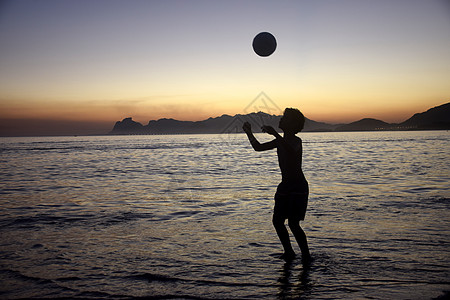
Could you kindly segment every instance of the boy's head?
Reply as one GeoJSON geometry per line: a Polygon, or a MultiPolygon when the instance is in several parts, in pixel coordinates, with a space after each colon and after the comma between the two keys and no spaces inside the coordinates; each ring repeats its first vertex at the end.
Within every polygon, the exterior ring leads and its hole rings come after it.
{"type": "Polygon", "coordinates": [[[292,132],[295,134],[299,132],[303,129],[305,121],[305,119],[303,115],[298,109],[292,108],[286,108],[284,112],[283,116],[280,120],[279,127],[281,129],[285,132],[287,131],[292,132]]]}

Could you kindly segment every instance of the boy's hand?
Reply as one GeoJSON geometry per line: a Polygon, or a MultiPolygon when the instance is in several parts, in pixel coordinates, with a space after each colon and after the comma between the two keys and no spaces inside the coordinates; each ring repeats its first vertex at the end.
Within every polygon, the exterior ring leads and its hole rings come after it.
{"type": "Polygon", "coordinates": [[[271,126],[267,126],[265,125],[261,127],[262,131],[271,135],[275,135],[274,136],[278,134],[274,128],[271,126]]]}
{"type": "Polygon", "coordinates": [[[249,122],[245,122],[243,125],[243,127],[242,127],[245,133],[251,133],[252,129],[251,131],[251,124],[249,122]]]}

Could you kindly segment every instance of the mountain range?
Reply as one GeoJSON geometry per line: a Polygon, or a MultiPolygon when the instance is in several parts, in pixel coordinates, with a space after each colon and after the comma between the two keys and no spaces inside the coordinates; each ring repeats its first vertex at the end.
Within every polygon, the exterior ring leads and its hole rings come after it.
{"type": "MultiPolygon", "coordinates": [[[[202,134],[242,132],[242,124],[245,122],[250,122],[255,132],[260,132],[261,125],[270,125],[277,129],[281,116],[273,115],[261,112],[242,115],[238,114],[233,116],[225,115],[200,121],[182,121],[164,118],[157,120],[151,120],[147,125],[143,125],[129,117],[115,123],[114,127],[109,134],[119,135],[134,134],[202,134]]],[[[335,125],[311,120],[306,117],[304,131],[308,132],[345,131],[364,131],[387,130],[450,130],[450,102],[439,106],[431,108],[424,112],[414,114],[412,117],[401,123],[387,123],[380,120],[369,118],[365,118],[358,121],[347,124],[341,124],[335,125]]]]}

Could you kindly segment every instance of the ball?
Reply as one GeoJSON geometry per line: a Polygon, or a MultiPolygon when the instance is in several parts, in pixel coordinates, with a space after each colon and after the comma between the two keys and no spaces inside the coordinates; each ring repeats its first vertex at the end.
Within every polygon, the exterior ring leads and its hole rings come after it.
{"type": "Polygon", "coordinates": [[[258,55],[262,57],[266,57],[269,56],[276,50],[277,44],[275,37],[270,33],[268,32],[261,32],[254,37],[252,45],[253,47],[254,52],[258,55]]]}

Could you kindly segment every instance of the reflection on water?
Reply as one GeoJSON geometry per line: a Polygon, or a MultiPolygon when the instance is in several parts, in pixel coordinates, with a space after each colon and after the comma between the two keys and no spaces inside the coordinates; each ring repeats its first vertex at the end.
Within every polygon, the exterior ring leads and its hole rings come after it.
{"type": "Polygon", "coordinates": [[[310,296],[310,292],[312,287],[310,282],[309,277],[310,266],[303,267],[296,271],[296,265],[292,262],[285,262],[280,272],[280,276],[278,280],[279,284],[279,290],[277,294],[277,299],[294,299],[307,298],[307,296],[310,296]]]}
{"type": "MultiPolygon", "coordinates": [[[[450,290],[449,255],[450,238],[449,163],[449,136],[447,132],[373,132],[369,133],[301,133],[304,144],[304,170],[311,187],[310,201],[303,227],[308,237],[314,261],[309,268],[304,268],[299,259],[287,265],[276,257],[282,250],[271,223],[273,195],[280,176],[275,153],[255,153],[248,145],[244,135],[142,136],[23,138],[1,138],[0,143],[0,187],[2,211],[0,218],[0,294],[2,298],[55,297],[101,298],[154,296],[161,297],[256,299],[290,298],[319,299],[329,298],[430,299],[450,290]]],[[[271,138],[261,135],[260,140],[271,138]]]]}

